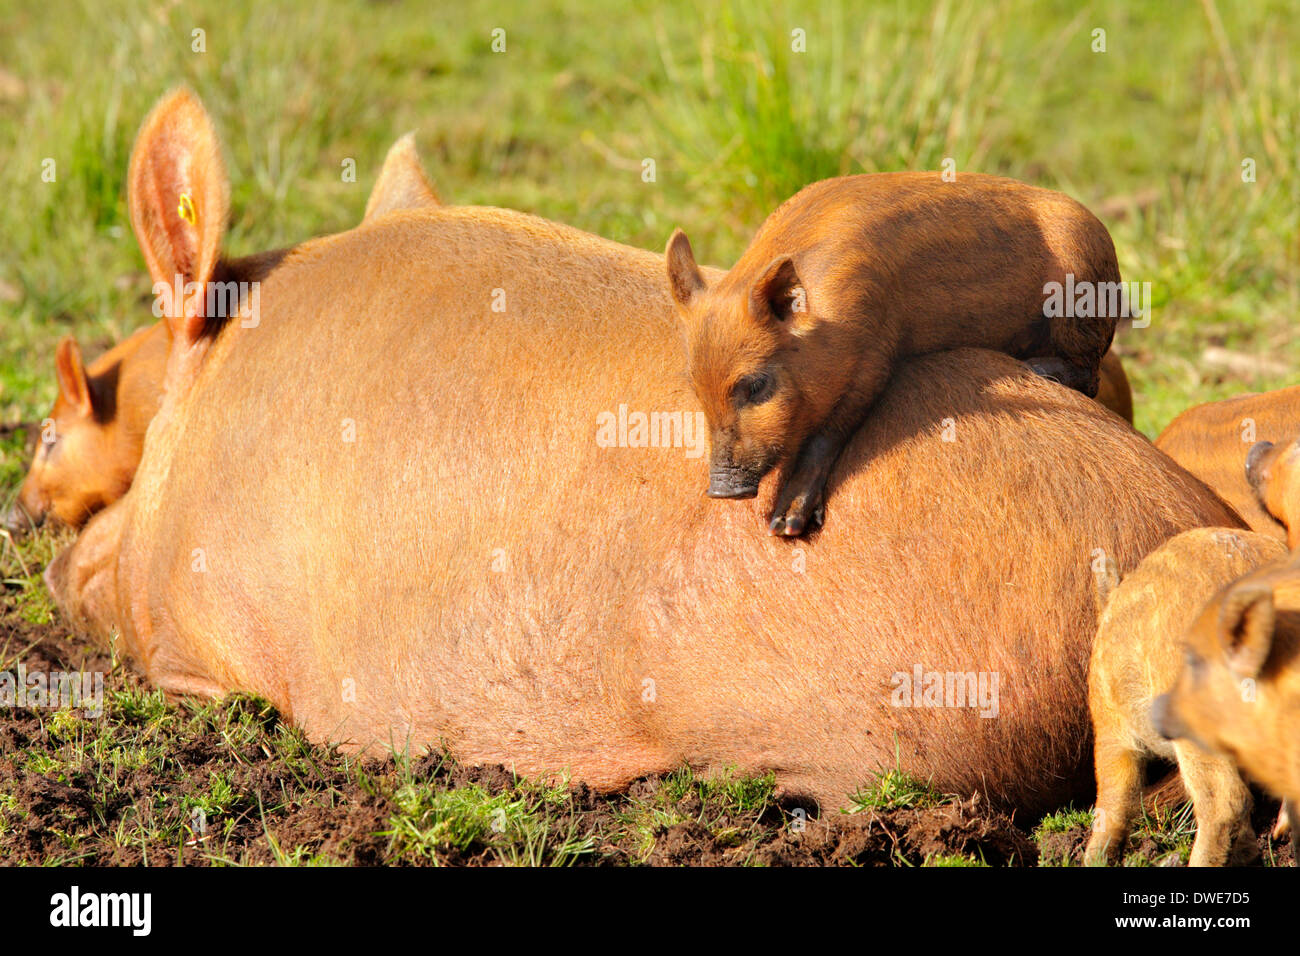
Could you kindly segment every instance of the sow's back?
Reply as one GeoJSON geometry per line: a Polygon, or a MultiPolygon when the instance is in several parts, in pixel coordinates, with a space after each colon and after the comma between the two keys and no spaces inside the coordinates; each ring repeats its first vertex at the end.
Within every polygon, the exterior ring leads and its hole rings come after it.
{"type": "Polygon", "coordinates": [[[600,789],[687,764],[701,770],[775,771],[781,785],[837,807],[876,770],[897,763],[942,789],[985,792],[1001,804],[1041,811],[1090,790],[1086,667],[1096,623],[1091,566],[1100,550],[1125,572],[1168,536],[1198,525],[1241,525],[1216,497],[1106,411],[997,354],[962,350],[913,359],[900,373],[831,476],[841,518],[808,541],[773,541],[763,524],[777,475],[755,500],[720,507],[699,494],[706,462],[686,436],[638,433],[638,413],[697,415],[660,258],[515,212],[445,208],[397,214],[290,250],[263,279],[257,327],[230,322],[207,349],[191,387],[172,389],[151,431],[133,489],[95,520],[48,576],[69,617],[105,637],[115,628],[154,681],[174,693],[260,692],[317,740],[358,748],[445,746],[461,760],[504,763],[529,776],[565,772],[600,789]]]}

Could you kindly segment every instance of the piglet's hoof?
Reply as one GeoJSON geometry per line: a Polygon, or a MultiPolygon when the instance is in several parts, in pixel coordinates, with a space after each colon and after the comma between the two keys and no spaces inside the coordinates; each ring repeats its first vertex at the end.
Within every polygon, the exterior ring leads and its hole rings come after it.
{"type": "Polygon", "coordinates": [[[773,517],[769,524],[769,532],[774,535],[795,537],[824,525],[824,505],[818,504],[814,506],[806,500],[792,503],[786,511],[773,517]]]}
{"type": "Polygon", "coordinates": [[[782,515],[772,519],[769,525],[770,534],[782,536],[797,536],[803,532],[804,522],[796,516],[786,516],[782,515]]]}

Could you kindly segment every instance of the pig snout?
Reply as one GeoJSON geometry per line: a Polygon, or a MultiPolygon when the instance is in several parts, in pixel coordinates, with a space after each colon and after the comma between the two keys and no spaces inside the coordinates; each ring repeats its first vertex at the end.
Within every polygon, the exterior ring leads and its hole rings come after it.
{"type": "Polygon", "coordinates": [[[22,535],[40,526],[44,516],[39,514],[33,515],[20,504],[15,504],[5,515],[3,525],[6,531],[15,536],[22,535]]]}
{"type": "Polygon", "coordinates": [[[746,460],[738,451],[734,437],[715,431],[712,441],[712,453],[710,463],[710,481],[706,494],[712,498],[737,499],[757,497],[760,482],[768,469],[765,465],[756,467],[755,462],[746,460]]]}
{"type": "Polygon", "coordinates": [[[749,468],[739,466],[728,460],[716,455],[710,465],[710,482],[706,494],[712,498],[740,499],[756,497],[762,475],[749,468]]]}
{"type": "Polygon", "coordinates": [[[756,497],[758,492],[758,481],[749,477],[745,473],[736,471],[711,471],[710,482],[706,494],[712,498],[739,499],[756,497]]]}
{"type": "Polygon", "coordinates": [[[1169,693],[1164,693],[1154,699],[1151,706],[1150,715],[1153,724],[1158,733],[1167,739],[1173,740],[1189,736],[1189,731],[1178,717],[1173,708],[1169,693]]]}
{"type": "Polygon", "coordinates": [[[1254,444],[1250,449],[1246,457],[1245,470],[1247,480],[1251,487],[1258,490],[1262,474],[1260,463],[1269,450],[1273,449],[1273,442],[1261,441],[1254,444]]]}

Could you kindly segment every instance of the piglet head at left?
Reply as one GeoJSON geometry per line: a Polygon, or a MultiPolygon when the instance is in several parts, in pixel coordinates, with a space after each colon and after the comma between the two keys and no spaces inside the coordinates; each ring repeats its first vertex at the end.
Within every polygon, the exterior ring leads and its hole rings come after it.
{"type": "Polygon", "coordinates": [[[41,425],[33,461],[16,500],[5,519],[5,529],[18,534],[48,522],[79,529],[91,515],[121,495],[130,482],[130,474],[122,475],[112,467],[112,433],[107,423],[114,415],[113,396],[88,376],[77,343],[68,335],[57,345],[55,365],[59,392],[53,408],[41,425]]]}

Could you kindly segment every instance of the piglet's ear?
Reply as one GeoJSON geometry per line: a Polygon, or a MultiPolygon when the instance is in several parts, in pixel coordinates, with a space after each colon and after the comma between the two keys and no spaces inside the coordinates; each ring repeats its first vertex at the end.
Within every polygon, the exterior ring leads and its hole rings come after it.
{"type": "Polygon", "coordinates": [[[60,395],[67,403],[81,415],[88,416],[92,413],[92,402],[88,378],[82,360],[78,345],[71,335],[63,337],[58,344],[56,351],[56,374],[60,395]]]}
{"type": "Polygon", "coordinates": [[[755,316],[784,323],[789,321],[799,314],[807,311],[806,293],[791,258],[787,256],[779,256],[767,266],[751,288],[750,301],[751,310],[755,316]]]}
{"type": "Polygon", "coordinates": [[[1219,617],[1219,636],[1228,667],[1240,679],[1257,677],[1267,658],[1273,643],[1276,616],[1272,589],[1262,584],[1244,584],[1230,589],[1222,604],[1219,617]]]}
{"type": "Polygon", "coordinates": [[[676,229],[670,238],[665,252],[668,277],[673,298],[680,306],[688,306],[694,298],[705,290],[706,284],[702,274],[697,265],[689,239],[681,229],[676,229]]]}
{"type": "Polygon", "coordinates": [[[128,191],[131,222],[154,283],[165,286],[165,314],[173,335],[174,349],[184,350],[198,341],[205,328],[206,285],[212,278],[219,261],[228,208],[229,186],[216,135],[204,107],[188,89],[180,89],[163,98],[147,117],[136,140],[129,167],[128,191]]]}
{"type": "Polygon", "coordinates": [[[415,144],[414,133],[408,133],[396,142],[389,151],[366,206],[363,222],[367,222],[386,213],[398,210],[420,208],[440,205],[440,199],[424,173],[415,144]]]}

